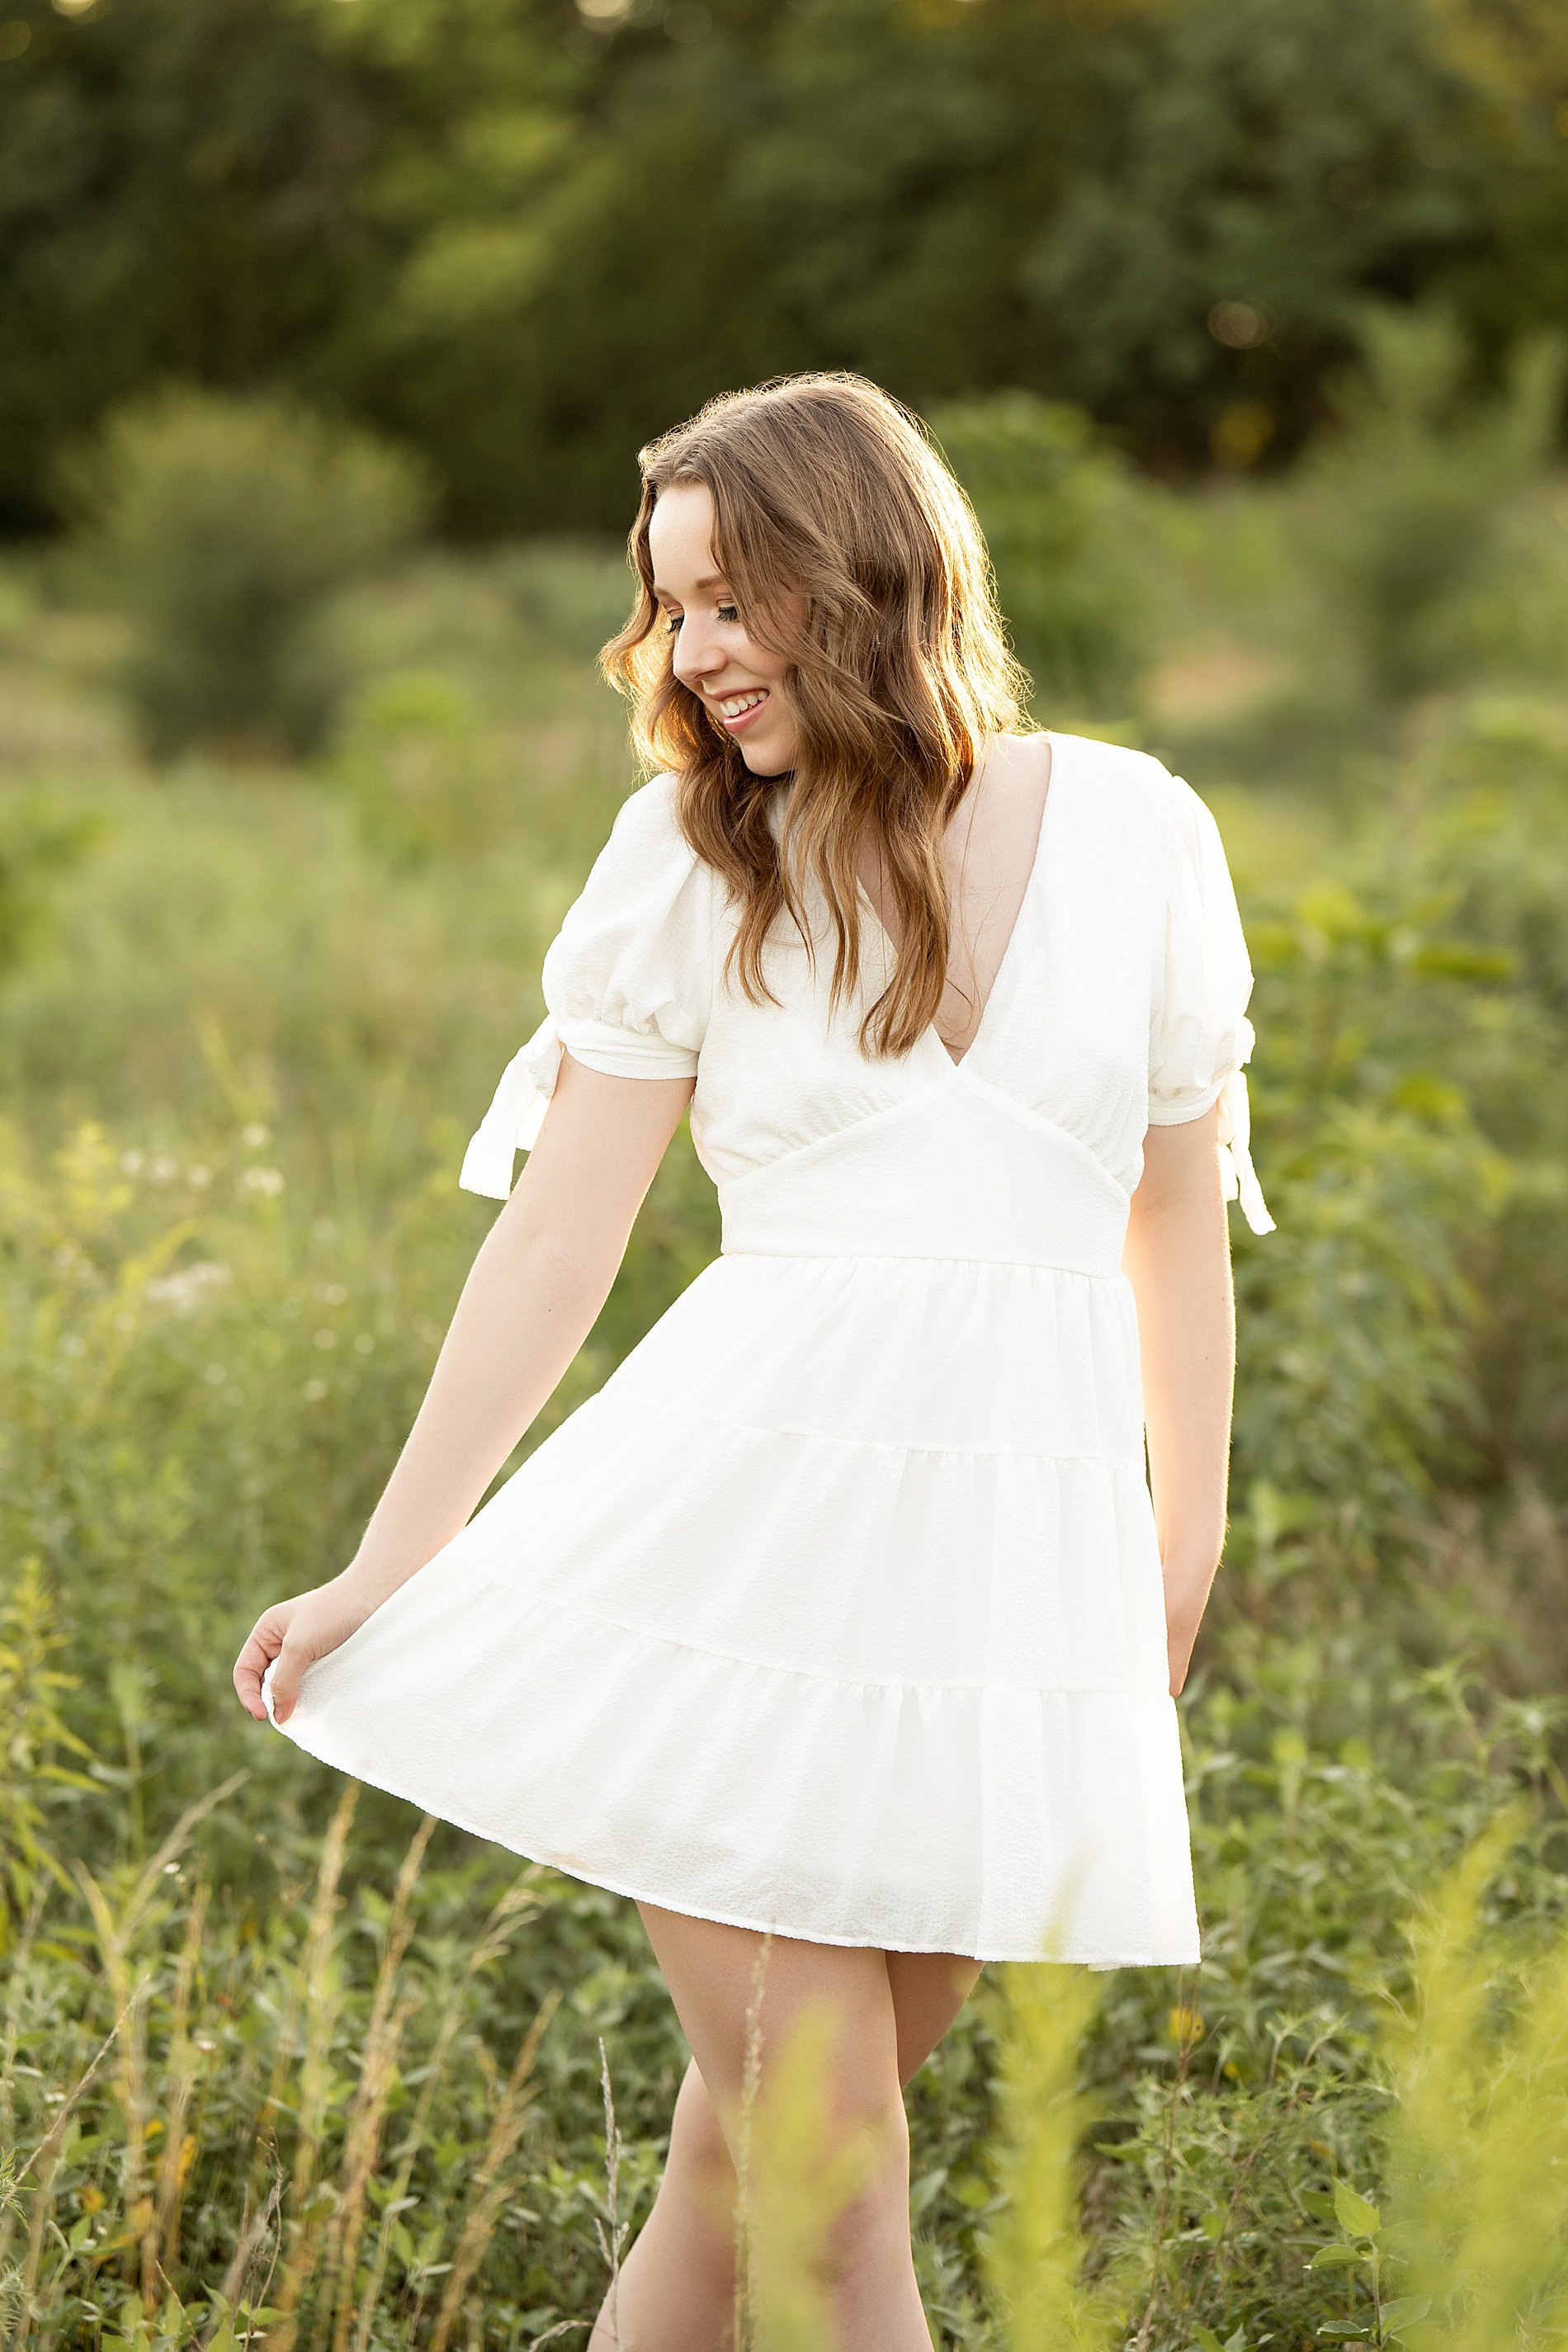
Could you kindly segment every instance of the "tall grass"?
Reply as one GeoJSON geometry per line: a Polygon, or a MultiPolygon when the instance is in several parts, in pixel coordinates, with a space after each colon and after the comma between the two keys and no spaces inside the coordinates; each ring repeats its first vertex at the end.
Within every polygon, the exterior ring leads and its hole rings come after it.
{"type": "MultiPolygon", "coordinates": [[[[419,1824],[393,1891],[378,1956],[345,2051],[333,2062],[349,1991],[342,1971],[341,1891],[356,1791],[347,1789],[329,1829],[315,1885],[266,2005],[280,2030],[257,2101],[256,2169],[222,2276],[184,2279],[180,2238],[215,2102],[214,2039],[235,2017],[205,1935],[210,1896],[198,1884],[162,1951],[143,1933],[157,1889],[198,1824],[182,1822],[118,1903],[87,1901],[106,1969],[106,2029],[81,2065],[26,2102],[55,2119],[9,2157],[0,2193],[0,2273],[6,2347],[79,2340],[139,2347],[266,2343],[340,2347],[484,2341],[499,2314],[475,2284],[496,2227],[541,2168],[529,2131],[555,1997],[519,2033],[509,2069],[486,2080],[486,2127],[413,2260],[410,2186],[444,2117],[467,1991],[540,1906],[540,1886],[510,1889],[466,1965],[434,2005],[408,1965],[414,1906],[431,1828],[419,1824]]],[[[1409,1923],[1414,1965],[1405,1999],[1376,2037],[1381,2119],[1351,2181],[1328,2162],[1324,2188],[1304,2192],[1316,2226],[1296,2246],[1303,2315],[1320,2336],[1463,2352],[1557,2340],[1568,2298],[1568,2213],[1560,2158],[1568,2104],[1568,1930],[1515,1925],[1523,1808],[1500,1816],[1409,1923]]],[[[1093,2155],[1107,2102],[1089,2091],[1100,1992],[1079,1970],[1011,1966],[991,1996],[999,2033],[994,2147],[996,2202],[984,2240],[990,2315],[968,2337],[1011,2352],[1189,2340],[1213,2350],[1219,2326],[1181,2314],[1175,2271],[1147,2256],[1212,2231],[1175,2196],[1108,2266],[1094,2228],[1093,2155]]],[[[750,2286],[740,2340],[765,2352],[802,2352],[830,2341],[820,2256],[876,2155],[834,2119],[827,2083],[831,2020],[807,2017],[789,2040],[753,2108],[744,2217],[750,2286]]],[[[27,2000],[51,1929],[39,1902],[13,1949],[6,1984],[5,2074],[14,2094],[18,2049],[39,2051],[27,2000]]],[[[1204,2095],[1193,2055],[1205,2030],[1198,2011],[1179,2005],[1167,2021],[1178,2062],[1156,2103],[1170,2112],[1204,2095]]],[[[1157,2114],[1147,2153],[1169,2163],[1173,2135],[1157,2114]]]]}
{"type": "Polygon", "coordinates": [[[1080,2046],[1096,2012],[1097,1994],[1087,1970],[1015,1963],[1004,1971],[1005,2025],[998,2057],[998,2182],[1004,2203],[986,2248],[987,2275],[1008,2352],[1107,2352],[1119,2339],[1120,2296],[1114,2285],[1085,2280],[1085,2251],[1079,2218],[1079,2151],[1093,2110],[1080,2083],[1080,2046]]]}
{"type": "Polygon", "coordinates": [[[539,1906],[535,1888],[520,1881],[502,1895],[473,1948],[447,1980],[410,1963],[416,1892],[434,1823],[419,1824],[396,1879],[369,1984],[356,1984],[345,1965],[342,1882],[359,1790],[348,1783],[327,1831],[310,1897],[266,1959],[216,1933],[211,1888],[198,1879],[179,1908],[165,1892],[200,1818],[235,1795],[237,1778],[185,1815],[133,1880],[111,1895],[83,1869],[77,1874],[97,1948],[107,2032],[73,2083],[66,2080],[78,2038],[47,2000],[51,1967],[79,1938],[45,1892],[36,1902],[10,1953],[5,2015],[7,2178],[0,2187],[0,2267],[8,2352],[37,2340],[181,2347],[237,2340],[336,2352],[388,2342],[446,2348],[468,2325],[476,2275],[536,2153],[523,2146],[538,2089],[536,2063],[561,1992],[548,1992],[501,2078],[481,2065],[474,2160],[441,2188],[431,2229],[411,2237],[416,2173],[447,2165],[446,2144],[473,2095],[455,2083],[469,1995],[539,1906]],[[234,2200],[225,2263],[210,2266],[201,2199],[216,2152],[234,2200]],[[234,2120],[215,2059],[238,2038],[257,2040],[239,2067],[240,2145],[213,2147],[234,2120]],[[23,2105],[48,2127],[18,2155],[23,2105]],[[38,2084],[24,2103],[15,2097],[18,2074],[38,2084]],[[65,2070],[19,2063],[24,2052],[65,2070]]]}
{"type": "MultiPolygon", "coordinates": [[[[1513,1806],[1489,1826],[1408,1922],[1415,1967],[1404,2000],[1392,2005],[1378,2041],[1384,2121],[1368,2154],[1388,2186],[1380,2203],[1342,2176],[1303,2195],[1307,2213],[1332,2234],[1303,2256],[1304,2315],[1319,2340],[1408,2346],[1411,2352],[1495,2352],[1562,2342],[1568,2305],[1568,1928],[1559,1917],[1547,1936],[1509,1930],[1507,1865],[1528,1825],[1528,1808],[1513,1806]]],[[[1082,2043],[1097,1999],[1083,1977],[1044,1969],[1009,1968],[998,2075],[1000,2140],[997,2165],[1005,2202],[986,2248],[999,2344],[1015,2352],[1182,2340],[1167,2293],[1142,2291],[1131,2244],[1108,2266],[1083,2229],[1083,2153],[1096,2114],[1082,2087],[1082,2043]]],[[[1246,2323],[1222,2338],[1217,2326],[1194,2320],[1185,2334],[1204,2352],[1250,2341],[1246,2323]]],[[[1174,2042],[1189,2056],[1204,2029],[1199,2013],[1179,2006],[1170,2020],[1174,2042]]],[[[1193,2078],[1184,2067],[1167,2097],[1177,2105],[1193,2078]]]]}
{"type": "Polygon", "coordinates": [[[847,2127],[837,2113],[833,2095],[834,2054],[844,2027],[828,2004],[818,2004],[799,2012],[765,2069],[749,2067],[739,2167],[738,2274],[741,2284],[737,2339],[759,2352],[814,2352],[835,2338],[832,2282],[840,2237],[856,2199],[870,2183],[888,2155],[869,2124],[847,2127]]]}
{"type": "Polygon", "coordinates": [[[1415,2352],[1501,2352],[1521,2343],[1560,2343],[1568,2321],[1568,1929],[1520,1950],[1496,1932],[1497,1912],[1509,1905],[1505,1876],[1524,1822],[1518,1812],[1506,1814],[1473,1849],[1415,1925],[1415,1979],[1413,2001],[1390,2037],[1395,2105],[1391,2138],[1386,2227],[1378,2229],[1401,2286],[1399,2326],[1415,2352]]]}

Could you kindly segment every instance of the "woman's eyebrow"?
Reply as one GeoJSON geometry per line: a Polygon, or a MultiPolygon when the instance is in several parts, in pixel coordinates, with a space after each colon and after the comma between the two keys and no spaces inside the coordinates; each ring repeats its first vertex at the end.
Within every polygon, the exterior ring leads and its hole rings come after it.
{"type": "MultiPolygon", "coordinates": [[[[700,593],[711,589],[729,586],[724,575],[710,575],[694,583],[692,593],[700,593]]],[[[653,593],[657,598],[668,599],[672,598],[672,592],[662,586],[656,580],[653,583],[653,593]]]]}

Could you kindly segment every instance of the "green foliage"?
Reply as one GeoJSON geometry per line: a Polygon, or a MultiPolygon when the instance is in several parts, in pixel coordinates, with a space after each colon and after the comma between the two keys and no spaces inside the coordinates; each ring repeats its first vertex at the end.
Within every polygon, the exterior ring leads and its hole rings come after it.
{"type": "Polygon", "coordinates": [[[29,796],[0,802],[0,978],[23,959],[45,929],[52,878],[70,868],[86,853],[96,830],[89,819],[68,814],[39,793],[29,796]]]}
{"type": "Polygon", "coordinates": [[[1384,2027],[1391,2099],[1384,2158],[1390,2188],[1379,2205],[1340,2179],[1302,2199],[1309,2211],[1337,2232],[1308,2262],[1308,2273],[1343,2282],[1344,2318],[1319,2326],[1320,2337],[1410,2346],[1413,2352],[1500,2352],[1520,2343],[1555,2341],[1568,2294],[1564,2194],[1559,2160],[1568,2097],[1568,1940],[1560,1920],[1547,1940],[1502,1933],[1482,1899],[1527,1826],[1524,1806],[1509,1807],[1469,1848],[1412,1922],[1414,1982],[1384,2027]]]}
{"type": "Polygon", "coordinates": [[[574,2148],[547,2117],[596,2087],[594,2032],[612,2025],[657,2082],[668,2038],[633,2021],[647,1993],[603,1950],[595,1972],[582,1961],[602,1935],[593,1904],[541,1874],[449,1861],[426,1874],[429,1823],[417,1828],[385,1891],[351,1879],[352,1783],[325,1834],[313,1878],[263,1830],[257,1885],[213,1887],[191,1853],[197,1816],[189,1813],[141,1867],[78,1874],[79,1887],[32,1912],[7,1962],[0,2141],[25,2151],[11,2187],[0,2186],[0,2273],[40,2324],[37,2340],[193,2347],[252,2323],[304,2343],[331,2326],[384,2347],[448,2347],[482,2273],[491,2341],[542,2327],[562,2291],[591,2294],[598,2283],[593,2131],[574,2148]],[[570,2016],[547,1979],[553,1970],[575,1979],[570,2016]],[[531,2176],[523,2214],[519,2154],[531,2176]]]}
{"type": "Polygon", "coordinates": [[[1557,920],[1568,857],[1553,738],[1485,705],[1461,720],[1331,883],[1277,896],[1278,918],[1251,923],[1261,1053],[1254,1104],[1283,1215],[1268,1251],[1247,1248],[1237,1262],[1245,1358],[1237,1427],[1237,1485],[1258,1515],[1235,1530],[1234,1555],[1257,1558],[1271,1583],[1332,1556],[1386,1571],[1402,1527],[1443,1488],[1497,1486],[1526,1466],[1558,1492],[1563,1300],[1555,1268],[1566,1244],[1568,1135],[1559,1093],[1538,1076],[1568,1046],[1557,920]]]}
{"type": "Polygon", "coordinates": [[[938,409],[931,421],[938,438],[973,505],[989,547],[1016,651],[1033,679],[1041,706],[1065,701],[1071,711],[1119,707],[1149,657],[1149,616],[1141,561],[1146,552],[1138,525],[1138,496],[1128,467],[1078,410],[1016,393],[938,409]]]}
{"type": "Polygon", "coordinates": [[[1303,533],[1320,574],[1327,607],[1381,698],[1395,700],[1451,679],[1474,637],[1473,600],[1505,548],[1510,499],[1536,483],[1557,435],[1566,352],[1560,339],[1537,341],[1516,353],[1504,394],[1480,403],[1464,398],[1468,354],[1458,324],[1440,310],[1418,316],[1372,309],[1363,318],[1365,373],[1339,385],[1336,431],[1321,444],[1299,482],[1303,533]]]}
{"type": "Polygon", "coordinates": [[[90,1786],[63,1758],[85,1759],[91,1753],[69,1728],[61,1711],[75,1680],[58,1671],[52,1661],[60,1645],[51,1600],[36,1558],[22,1561],[10,1586],[0,1596],[0,1722],[5,1727],[0,1753],[0,1957],[12,1947],[16,1923],[44,1894],[51,1858],[44,1840],[49,1799],[65,1788],[90,1786]]]}
{"type": "MultiPolygon", "coordinates": [[[[1224,1678],[1210,1676],[1186,1717],[1190,1791],[1205,1951],[1196,1972],[1134,1971],[1110,1983],[1089,2054],[1089,2079],[1102,2102],[1086,2201],[1091,2266],[1116,2277],[1131,2323],[1163,2351],[1186,2352],[1199,2326],[1219,2336],[1309,2336],[1363,2309],[1362,2284],[1308,2267],[1342,2232],[1326,2204],[1337,2178],[1376,2195],[1384,2171],[1389,2116],[1388,2015],[1411,1998],[1406,1922],[1413,1906],[1507,1808],[1516,1789],[1545,1772],[1556,1719],[1536,1701],[1510,1709],[1450,1673],[1418,1675],[1399,1656],[1378,1613],[1367,1606],[1339,1631],[1293,1644],[1259,1622],[1235,1627],[1224,1643],[1224,1678]]],[[[1494,1951],[1550,1937],[1563,1920],[1562,1805],[1548,1792],[1533,1802],[1507,1899],[1489,1909],[1487,1936],[1494,1951]]]]}
{"type": "Polygon", "coordinates": [[[363,838],[397,867],[416,868],[441,856],[460,857],[486,845],[495,837],[504,793],[493,744],[470,700],[453,681],[437,674],[404,671],[375,681],[356,698],[334,752],[331,773],[350,798],[363,838]]]}
{"type": "Polygon", "coordinates": [[[494,574],[534,640],[580,662],[596,654],[601,645],[623,625],[632,606],[634,583],[629,564],[622,549],[594,541],[549,540],[532,541],[501,552],[494,574]]]}
{"type": "Polygon", "coordinates": [[[1396,2107],[1392,2133],[1386,2243],[1397,2264],[1405,2320],[1399,2330],[1415,2352],[1502,2352],[1519,2343],[1521,2320],[1532,2343],[1557,2341],[1568,2317],[1568,2189],[1561,2163],[1568,2102],[1568,1930],[1541,1948],[1517,1952],[1489,1932],[1483,1900],[1488,1883],[1507,1868],[1522,1821],[1505,1815],[1437,1893],[1416,1927],[1414,2000],[1390,2035],[1396,2107]]]}
{"type": "Polygon", "coordinates": [[[1357,295],[1381,288],[1413,289],[1440,279],[1478,201],[1463,82],[1438,37],[1436,13],[1404,0],[1360,12],[1331,0],[1198,0],[1173,10],[1117,12],[1091,49],[1093,71],[1059,202],[1034,228],[1021,261],[1026,292],[1050,319],[1062,392],[1167,448],[1174,440],[1242,468],[1281,444],[1293,447],[1314,422],[1324,373],[1358,346],[1357,295]]]}
{"type": "Polygon", "coordinates": [[[1078,2208],[1077,2157],[1091,2112],[1079,2081],[1079,2047],[1098,2006],[1092,1981],[1083,1970],[1016,1964],[1002,1971],[1006,2018],[997,2063],[998,2187],[1005,2204],[986,2244],[986,2265],[1008,2352],[1052,2352],[1060,2346],[1080,2352],[1106,2352],[1120,2340],[1115,2288],[1086,2286],[1081,2276],[1085,2254],[1078,2208]]]}
{"type": "Polygon", "coordinates": [[[147,750],[160,758],[204,742],[299,753],[321,741],[344,685],[342,658],[332,644],[329,600],[391,554],[414,531],[424,503],[420,476],[412,460],[389,446],[282,401],[235,400],[174,389],[114,415],[96,446],[75,458],[68,478],[92,547],[134,624],[135,644],[124,681],[147,750]]]}
{"type": "Polygon", "coordinates": [[[466,532],[624,527],[634,498],[634,448],[722,387],[807,364],[855,364],[922,405],[1015,387],[1081,404],[1161,465],[1237,467],[1297,446],[1321,418],[1325,378],[1358,350],[1364,297],[1444,294],[1484,362],[1561,314],[1568,156],[1553,112],[1564,88],[1559,14],[1543,0],[1501,13],[1477,1],[1177,0],[1166,7],[1051,0],[805,0],[787,7],[491,0],[122,0],[61,10],[17,0],[3,75],[11,164],[0,184],[0,517],[15,527],[50,519],[54,456],[109,410],[174,373],[227,388],[289,387],[421,447],[466,532]]]}

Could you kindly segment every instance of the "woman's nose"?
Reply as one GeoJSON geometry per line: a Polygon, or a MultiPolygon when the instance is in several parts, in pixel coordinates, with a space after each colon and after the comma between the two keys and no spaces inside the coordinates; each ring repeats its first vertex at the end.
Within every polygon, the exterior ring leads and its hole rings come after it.
{"type": "Polygon", "coordinates": [[[684,618],[676,638],[672,662],[674,672],[684,683],[696,684],[722,667],[725,657],[723,650],[710,635],[705,634],[700,623],[689,617],[684,618]]]}

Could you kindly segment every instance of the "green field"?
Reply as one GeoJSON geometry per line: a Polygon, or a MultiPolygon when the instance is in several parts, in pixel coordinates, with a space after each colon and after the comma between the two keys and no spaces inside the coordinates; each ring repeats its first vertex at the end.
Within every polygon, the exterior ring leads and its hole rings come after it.
{"type": "MultiPolygon", "coordinates": [[[[260,1606],[342,1566],[404,1435],[489,1207],[456,1189],[459,1156],[502,1065],[538,1019],[538,960],[633,777],[620,712],[591,661],[624,593],[613,553],[552,547],[406,558],[337,615],[354,692],[324,751],[291,766],[210,750],[156,765],[138,754],[117,688],[126,624],[51,550],[0,579],[0,1263],[5,1288],[0,1423],[0,2340],[9,2346],[279,2347],[523,2347],[593,2313],[622,2231],[647,2210],[684,2050],[631,1907],[343,1786],[240,1713],[227,1685],[233,1652],[260,1606]]],[[[1235,1234],[1243,1349],[1227,1564],[1184,1708],[1205,1947],[1202,1970],[1111,1976],[1082,2042],[1081,2223],[1106,2340],[1161,2352],[1378,2338],[1482,2349],[1563,2340],[1563,2193],[1539,2134],[1563,2116],[1564,2042],[1500,2042],[1506,2014],[1557,2018],[1568,1882],[1562,1690],[1568,1664],[1568,1087],[1567,491],[1540,476],[1499,499],[1486,563],[1442,560],[1414,597],[1394,562],[1423,504],[1411,464],[1405,504],[1380,526],[1362,477],[1190,496],[1131,491],[1113,525],[1148,596],[1134,652],[1038,700],[1042,721],[1140,740],[1189,776],[1219,813],[1254,950],[1254,1153],[1279,1232],[1235,1234]],[[1453,2040],[1436,2091],[1410,2053],[1413,1920],[1472,1839],[1507,1814],[1477,1893],[1484,1998],[1437,1968],[1427,2052],[1453,2040]],[[1336,2181],[1404,2216],[1378,2279],[1336,2181]]],[[[1067,2342],[985,2284],[1028,2121],[1000,2130],[994,2101],[1005,1989],[989,1981],[913,2091],[919,2263],[946,2346],[1067,2342]]],[[[683,1131],[656,1184],[609,1307],[534,1438],[592,1390],[716,1247],[716,1213],[683,1131]]]]}

